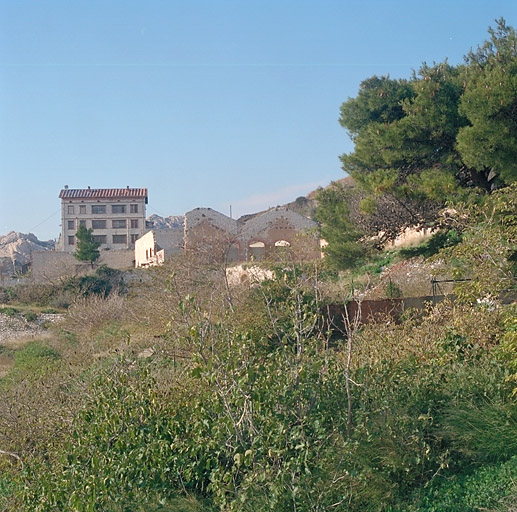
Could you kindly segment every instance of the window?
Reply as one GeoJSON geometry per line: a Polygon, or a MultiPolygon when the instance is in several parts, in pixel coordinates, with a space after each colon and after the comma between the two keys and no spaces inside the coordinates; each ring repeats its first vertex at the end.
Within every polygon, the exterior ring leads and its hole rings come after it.
{"type": "Polygon", "coordinates": [[[125,235],[113,235],[113,244],[126,244],[127,242],[127,236],[125,235]]]}
{"type": "Polygon", "coordinates": [[[114,214],[126,213],[126,206],[124,205],[112,205],[111,210],[114,214]]]}
{"type": "Polygon", "coordinates": [[[100,244],[106,244],[106,235],[93,235],[93,237],[94,241],[100,244]]]}
{"type": "Polygon", "coordinates": [[[75,229],[75,221],[72,220],[70,221],[71,220],[67,221],[67,227],[70,231],[71,230],[75,229]]]}
{"type": "Polygon", "coordinates": [[[260,241],[255,241],[257,242],[250,243],[248,246],[248,256],[250,260],[261,260],[265,258],[265,243],[260,241]]]}
{"type": "Polygon", "coordinates": [[[72,205],[68,205],[67,208],[67,213],[70,214],[74,214],[74,206],[72,205]]]}
{"type": "Polygon", "coordinates": [[[92,214],[105,214],[106,212],[106,206],[104,205],[92,205],[92,214]]]}
{"type": "Polygon", "coordinates": [[[92,228],[95,229],[106,229],[106,220],[92,220],[92,228]]]}
{"type": "Polygon", "coordinates": [[[138,204],[131,204],[130,207],[130,213],[138,213],[138,204]]]}
{"type": "Polygon", "coordinates": [[[80,220],[79,222],[79,226],[84,227],[86,227],[86,220],[80,220]]]}
{"type": "Polygon", "coordinates": [[[75,236],[68,236],[68,244],[71,245],[75,245],[75,236]]]}
{"type": "Polygon", "coordinates": [[[130,236],[130,240],[133,245],[139,237],[139,235],[137,234],[131,234],[130,236]]]}
{"type": "Polygon", "coordinates": [[[138,224],[138,219],[131,219],[130,222],[130,227],[132,228],[136,228],[140,227],[138,226],[139,222],[138,224]]]}
{"type": "Polygon", "coordinates": [[[79,213],[82,214],[86,214],[86,205],[79,205],[79,213]]]}
{"type": "Polygon", "coordinates": [[[119,228],[126,228],[127,224],[125,219],[123,220],[113,220],[112,223],[112,228],[116,229],[119,228]]]}

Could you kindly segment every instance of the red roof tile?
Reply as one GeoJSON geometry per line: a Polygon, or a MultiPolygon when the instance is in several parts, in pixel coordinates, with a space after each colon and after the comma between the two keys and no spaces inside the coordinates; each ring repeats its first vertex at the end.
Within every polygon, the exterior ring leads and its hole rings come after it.
{"type": "Polygon", "coordinates": [[[59,198],[64,199],[95,199],[130,198],[142,198],[147,199],[148,193],[146,188],[131,188],[109,189],[93,189],[89,188],[85,189],[71,189],[65,188],[60,191],[59,198]]]}

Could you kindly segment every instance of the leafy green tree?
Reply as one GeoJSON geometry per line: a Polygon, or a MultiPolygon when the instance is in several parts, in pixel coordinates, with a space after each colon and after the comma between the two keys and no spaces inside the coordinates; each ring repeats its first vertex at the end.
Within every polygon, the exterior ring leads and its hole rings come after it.
{"type": "Polygon", "coordinates": [[[517,32],[501,18],[497,22],[496,28],[489,28],[490,39],[478,48],[476,52],[470,52],[466,59],[467,63],[463,75],[465,89],[460,102],[460,113],[468,119],[469,125],[461,128],[457,138],[458,148],[465,163],[477,173],[490,181],[496,176],[505,183],[511,183],[517,180],[517,162],[515,156],[517,152],[517,32]]]}
{"type": "MultiPolygon", "coordinates": [[[[517,178],[517,46],[517,33],[500,18],[495,29],[489,28],[490,39],[466,57],[463,65],[451,66],[447,61],[430,66],[424,62],[409,80],[374,76],[362,81],[357,98],[349,98],[341,107],[340,122],[354,142],[354,151],[341,156],[344,171],[351,175],[362,194],[359,204],[359,212],[351,211],[353,223],[361,226],[363,232],[373,235],[383,231],[383,241],[397,236],[407,226],[434,225],[439,210],[448,202],[455,204],[472,199],[482,191],[491,192],[496,188],[510,184],[517,178]]],[[[347,206],[340,207],[334,204],[335,215],[326,215],[325,210],[336,200],[322,195],[320,221],[330,243],[327,254],[344,252],[338,244],[347,244],[353,236],[349,226],[343,229],[343,215],[337,212],[338,208],[351,209],[349,197],[347,206]],[[347,233],[344,237],[339,237],[339,231],[347,233]]]]}
{"type": "Polygon", "coordinates": [[[411,81],[373,78],[363,82],[357,99],[351,99],[344,103],[341,109],[341,124],[348,130],[355,144],[354,152],[341,157],[344,170],[353,176],[362,186],[374,196],[390,194],[405,205],[407,209],[414,210],[413,224],[421,214],[415,207],[414,202],[428,199],[441,201],[455,192],[454,176],[462,165],[455,147],[457,131],[467,122],[458,115],[458,104],[461,93],[461,85],[458,71],[446,62],[430,67],[424,63],[418,73],[414,75],[411,81]]]}
{"type": "Polygon", "coordinates": [[[458,177],[462,168],[461,160],[455,146],[456,136],[460,127],[466,124],[466,120],[458,115],[458,104],[462,89],[458,71],[446,62],[432,67],[424,64],[411,80],[393,80],[388,77],[366,79],[362,84],[357,98],[350,99],[342,105],[340,122],[348,131],[355,144],[354,152],[341,156],[344,170],[353,177],[363,193],[360,206],[363,221],[356,219],[359,223],[366,224],[372,235],[382,231],[384,235],[383,240],[395,238],[406,226],[425,225],[432,223],[445,200],[458,194],[458,177]]]}
{"type": "Polygon", "coordinates": [[[320,223],[320,235],[329,243],[324,249],[325,256],[330,266],[339,269],[354,267],[365,255],[365,247],[358,241],[362,235],[360,230],[350,217],[350,209],[349,205],[350,193],[342,184],[335,182],[328,187],[317,192],[318,206],[315,219],[320,223]]]}
{"type": "Polygon", "coordinates": [[[80,261],[87,261],[91,263],[92,269],[94,263],[99,259],[100,253],[98,249],[100,245],[94,238],[92,229],[88,229],[84,226],[80,226],[76,232],[77,244],[77,248],[74,254],[75,258],[80,261]]]}

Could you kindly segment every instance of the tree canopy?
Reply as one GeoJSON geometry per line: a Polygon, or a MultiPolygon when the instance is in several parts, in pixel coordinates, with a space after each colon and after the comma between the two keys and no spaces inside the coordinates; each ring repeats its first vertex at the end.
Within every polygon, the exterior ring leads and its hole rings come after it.
{"type": "Polygon", "coordinates": [[[325,250],[327,259],[331,266],[338,268],[344,265],[351,267],[356,265],[364,255],[364,249],[357,241],[361,233],[360,228],[354,223],[350,214],[351,190],[339,183],[333,183],[328,188],[318,190],[317,198],[320,205],[317,211],[317,220],[320,224],[320,234],[329,244],[325,250]]]}
{"type": "MultiPolygon", "coordinates": [[[[345,101],[341,107],[340,124],[346,129],[354,144],[354,151],[341,156],[343,170],[352,177],[363,195],[360,203],[362,232],[373,235],[382,230],[390,238],[408,226],[431,225],[436,219],[437,213],[448,201],[453,203],[509,185],[517,180],[517,32],[502,19],[496,20],[496,27],[489,29],[490,39],[466,56],[464,63],[454,66],[446,61],[430,65],[423,63],[410,79],[394,79],[387,76],[366,78],[360,85],[358,95],[345,101]]],[[[319,217],[324,235],[342,228],[337,212],[334,220],[321,213],[319,217]]],[[[336,197],[330,194],[319,194],[320,209],[324,212],[333,206],[336,197]]],[[[356,235],[357,230],[351,230],[338,242],[329,241],[328,253],[334,251],[336,244],[349,243],[356,235]]]]}
{"type": "Polygon", "coordinates": [[[357,97],[349,99],[342,104],[340,122],[355,143],[354,151],[341,157],[343,169],[374,194],[391,193],[408,202],[426,198],[442,201],[457,192],[457,187],[477,186],[489,190],[493,188],[492,180],[497,176],[500,184],[509,184],[517,179],[517,164],[514,157],[517,152],[517,38],[515,30],[500,18],[495,29],[489,29],[491,39],[465,58],[465,64],[453,67],[447,61],[429,66],[424,62],[410,80],[374,76],[363,81],[357,97]]]}
{"type": "Polygon", "coordinates": [[[511,183],[517,180],[517,83],[517,32],[506,24],[504,20],[500,18],[495,29],[489,28],[490,39],[478,48],[477,52],[470,52],[466,59],[467,63],[464,72],[464,90],[459,103],[459,112],[470,122],[459,131],[457,139],[458,149],[465,164],[480,173],[497,175],[504,183],[511,183]]]}

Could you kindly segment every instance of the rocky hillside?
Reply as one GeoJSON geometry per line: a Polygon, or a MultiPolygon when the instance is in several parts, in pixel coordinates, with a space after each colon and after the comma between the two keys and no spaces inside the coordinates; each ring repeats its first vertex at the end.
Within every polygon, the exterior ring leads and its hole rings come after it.
{"type": "Polygon", "coordinates": [[[12,231],[7,234],[0,237],[0,273],[5,274],[9,274],[19,271],[24,271],[30,263],[32,252],[50,250],[54,249],[54,241],[41,241],[32,233],[26,234],[12,231]]]}
{"type": "Polygon", "coordinates": [[[162,217],[158,215],[154,214],[147,218],[147,223],[152,223],[152,227],[156,229],[174,229],[183,228],[184,216],[174,216],[162,217]]]}

